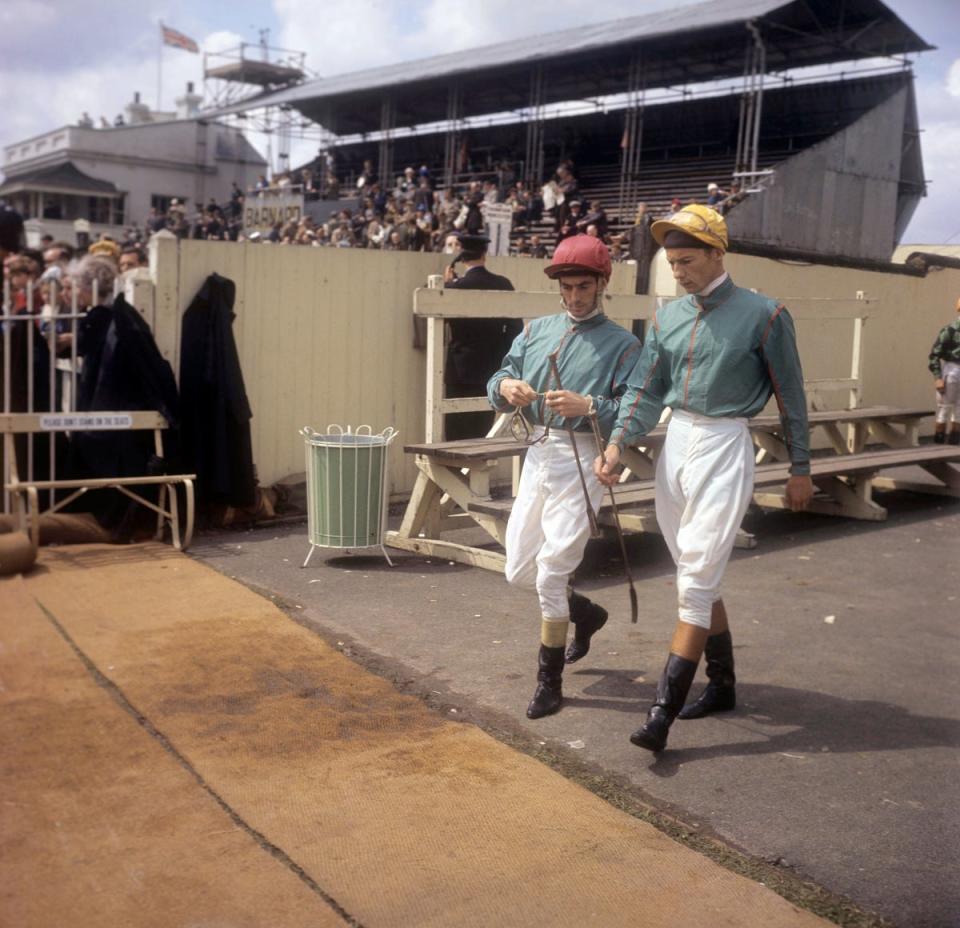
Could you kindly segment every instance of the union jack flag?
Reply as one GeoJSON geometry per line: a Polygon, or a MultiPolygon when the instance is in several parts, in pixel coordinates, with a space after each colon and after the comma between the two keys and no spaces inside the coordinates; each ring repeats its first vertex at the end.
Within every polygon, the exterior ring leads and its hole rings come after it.
{"type": "Polygon", "coordinates": [[[189,52],[195,53],[199,53],[199,48],[196,42],[192,39],[180,32],[171,28],[165,26],[161,23],[162,40],[164,44],[183,49],[189,52]]]}

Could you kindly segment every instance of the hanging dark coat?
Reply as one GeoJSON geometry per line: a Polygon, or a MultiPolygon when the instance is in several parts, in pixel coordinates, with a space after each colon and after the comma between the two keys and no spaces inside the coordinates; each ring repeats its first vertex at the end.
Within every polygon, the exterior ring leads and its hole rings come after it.
{"type": "MultiPolygon", "coordinates": [[[[170,427],[164,437],[165,451],[164,460],[156,458],[153,433],[141,430],[113,430],[72,432],[70,438],[66,477],[77,479],[88,477],[128,477],[177,472],[178,395],[172,368],[159,351],[149,327],[138,312],[121,295],[109,306],[94,306],[79,323],[77,333],[77,353],[83,359],[77,382],[76,410],[80,412],[149,410],[160,412],[170,427]]],[[[101,524],[113,531],[115,541],[130,541],[138,522],[156,519],[151,513],[114,489],[88,493],[73,507],[93,512],[101,524]]],[[[156,489],[143,489],[143,495],[156,498],[156,489]]]]}
{"type": "Polygon", "coordinates": [[[184,315],[182,323],[180,362],[180,389],[183,414],[181,431],[183,464],[187,472],[196,472],[198,500],[205,505],[223,504],[241,508],[256,504],[256,481],[252,450],[250,423],[252,413],[245,389],[239,357],[232,330],[235,283],[213,273],[206,280],[184,315]]]}

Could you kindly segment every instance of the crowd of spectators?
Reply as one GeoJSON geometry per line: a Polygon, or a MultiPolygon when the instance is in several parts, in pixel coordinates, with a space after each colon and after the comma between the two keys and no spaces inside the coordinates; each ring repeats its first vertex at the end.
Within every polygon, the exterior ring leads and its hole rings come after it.
{"type": "MultiPolygon", "coordinates": [[[[311,168],[259,181],[253,190],[299,188],[310,202],[337,200],[337,206],[326,221],[316,221],[310,213],[245,237],[252,241],[277,244],[452,253],[458,250],[457,235],[483,232],[485,206],[500,203],[510,206],[512,216],[511,253],[522,257],[549,258],[553,246],[569,236],[582,233],[600,238],[609,247],[613,261],[630,258],[647,264],[657,248],[648,229],[655,217],[643,202],[638,205],[633,222],[615,231],[602,201],[582,197],[573,163],[562,161],[549,181],[539,189],[530,190],[506,164],[487,177],[476,177],[461,187],[437,189],[428,166],[408,166],[389,190],[383,187],[369,160],[350,185],[350,197],[344,197],[331,158],[319,158],[311,168]]],[[[0,205],[5,245],[0,250],[4,288],[14,313],[31,312],[40,316],[42,326],[74,304],[82,311],[90,306],[97,290],[101,298],[112,292],[119,276],[147,265],[146,244],[152,234],[165,229],[182,238],[244,241],[244,203],[251,194],[235,185],[226,203],[211,200],[194,211],[175,198],[164,211],[152,209],[142,230],[132,226],[118,242],[104,236],[83,249],[45,235],[38,249],[24,247],[22,218],[0,205]]],[[[705,203],[725,213],[745,195],[735,183],[728,191],[711,181],[706,190],[705,203]]],[[[666,212],[671,213],[687,204],[675,197],[666,212]]]]}
{"type": "MultiPolygon", "coordinates": [[[[38,316],[38,331],[45,336],[49,325],[57,317],[74,311],[83,312],[96,304],[112,301],[117,283],[126,274],[147,265],[147,257],[143,248],[135,243],[120,244],[106,236],[82,248],[46,235],[42,236],[39,248],[26,247],[24,240],[22,216],[0,205],[0,274],[6,303],[14,316],[26,313],[38,316]]],[[[68,340],[60,336],[70,328],[56,322],[58,354],[70,346],[68,340]]]]}
{"type": "MultiPolygon", "coordinates": [[[[624,222],[618,228],[601,200],[583,195],[573,162],[561,161],[548,181],[539,188],[530,188],[507,162],[454,188],[437,185],[429,166],[407,166],[390,187],[384,187],[370,160],[345,184],[340,183],[332,154],[322,153],[313,164],[297,171],[275,174],[269,181],[263,175],[250,190],[242,190],[235,182],[225,203],[212,198],[194,208],[174,197],[164,209],[152,208],[142,227],[131,226],[116,244],[121,271],[145,262],[145,246],[151,235],[164,229],[183,239],[222,240],[322,247],[382,249],[388,251],[454,252],[459,233],[476,234],[485,228],[484,212],[488,204],[507,204],[512,212],[511,254],[545,259],[562,239],[580,233],[599,237],[610,249],[612,260],[638,259],[651,252],[648,242],[640,248],[637,229],[645,230],[657,216],[640,203],[632,226],[624,222]],[[269,203],[269,191],[303,193],[306,206],[299,218],[250,231],[244,229],[244,209],[248,202],[269,203]]],[[[711,181],[702,200],[674,198],[664,216],[692,202],[704,202],[725,213],[745,196],[735,183],[727,191],[711,181]]]]}

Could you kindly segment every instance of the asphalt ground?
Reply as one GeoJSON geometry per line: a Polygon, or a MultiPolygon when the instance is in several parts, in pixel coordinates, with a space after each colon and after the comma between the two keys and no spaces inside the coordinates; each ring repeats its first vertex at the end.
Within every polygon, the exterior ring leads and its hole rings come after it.
{"type": "Polygon", "coordinates": [[[453,719],[364,668],[265,598],[165,545],[89,545],[46,550],[29,575],[0,578],[0,920],[4,928],[276,928],[352,926],[356,928],[523,928],[534,925],[670,928],[704,921],[719,928],[814,928],[828,924],[757,882],[722,866],[475,726],[453,719]]]}
{"type": "MultiPolygon", "coordinates": [[[[307,569],[300,567],[308,549],[305,523],[199,537],[191,554],[262,593],[346,654],[453,718],[475,723],[689,845],[841,924],[939,928],[960,924],[960,890],[956,881],[957,835],[960,831],[960,780],[957,765],[960,726],[957,563],[960,558],[960,503],[950,498],[899,492],[877,495],[890,512],[886,522],[872,523],[807,514],[750,511],[746,524],[760,542],[754,550],[736,550],[727,571],[724,592],[735,644],[739,706],[732,714],[674,724],[667,752],[653,757],[627,741],[649,705],[675,623],[673,567],[660,537],[632,536],[628,543],[640,600],[640,621],[632,626],[614,541],[591,542],[576,586],[612,612],[589,655],[564,674],[565,706],[557,716],[529,722],[523,712],[534,687],[539,620],[535,597],[510,589],[499,574],[391,550],[393,569],[377,554],[316,553],[307,569]]],[[[480,542],[484,536],[467,529],[458,540],[480,542]]]]}

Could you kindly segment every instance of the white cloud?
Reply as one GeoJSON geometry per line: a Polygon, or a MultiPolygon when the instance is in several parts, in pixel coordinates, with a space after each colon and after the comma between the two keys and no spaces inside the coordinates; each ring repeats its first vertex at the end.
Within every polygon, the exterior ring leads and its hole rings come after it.
{"type": "MultiPolygon", "coordinates": [[[[154,39],[152,49],[132,48],[129,56],[94,59],[65,73],[52,68],[31,71],[20,67],[0,69],[0,86],[4,86],[5,116],[0,145],[44,133],[63,125],[74,124],[83,112],[88,112],[98,124],[101,116],[110,122],[132,101],[134,92],[139,92],[143,101],[153,108],[157,105],[159,42],[154,39]],[[24,100],[26,105],[12,106],[9,101],[24,100]]],[[[166,46],[162,53],[162,102],[164,110],[173,110],[175,99],[184,93],[187,82],[193,82],[198,91],[203,87],[202,56],[166,46]]],[[[231,32],[215,32],[198,41],[205,50],[216,50],[239,44],[241,36],[231,32]]]]}
{"type": "Polygon", "coordinates": [[[291,49],[308,51],[307,61],[309,68],[323,76],[361,69],[397,59],[396,47],[399,24],[394,22],[389,5],[373,0],[326,0],[320,9],[313,0],[274,0],[274,10],[281,23],[279,46],[291,49]]]}
{"type": "Polygon", "coordinates": [[[645,0],[641,8],[626,12],[620,0],[596,0],[586,9],[580,0],[529,0],[524,4],[511,0],[485,0],[465,11],[444,0],[427,0],[416,6],[400,0],[326,0],[319,14],[315,0],[274,0],[274,10],[281,23],[281,46],[308,50],[308,66],[324,77],[409,60],[435,56],[524,37],[663,9],[679,5],[673,0],[645,0]]]}
{"type": "MultiPolygon", "coordinates": [[[[145,0],[135,11],[126,0],[98,0],[79,15],[63,0],[0,0],[0,84],[4,89],[4,119],[0,129],[0,147],[75,122],[83,111],[112,122],[137,92],[152,107],[156,105],[158,20],[164,20],[197,40],[209,52],[240,44],[237,32],[206,30],[197,23],[246,25],[245,3],[216,21],[206,0],[188,6],[184,0],[145,0]],[[124,23],[124,41],[103,41],[115,33],[118,23],[124,23]]],[[[585,7],[581,0],[484,0],[466,12],[444,0],[323,0],[272,0],[277,22],[271,44],[308,51],[308,67],[324,76],[437,55],[583,25],[685,5],[686,0],[643,0],[626,10],[621,0],[597,0],[585,7]]],[[[934,241],[957,230],[951,226],[960,210],[955,178],[960,176],[960,122],[957,101],[960,96],[960,59],[956,42],[943,36],[943,49],[920,58],[917,87],[925,168],[931,183],[930,196],[921,204],[906,237],[934,241]]],[[[202,56],[167,47],[163,59],[164,108],[170,109],[189,81],[202,88],[202,56]]],[[[292,163],[300,163],[315,153],[316,141],[294,141],[292,163]]],[[[251,141],[265,152],[265,137],[251,134],[251,141]]]]}
{"type": "Polygon", "coordinates": [[[52,25],[56,17],[56,12],[52,6],[31,0],[7,0],[0,8],[0,30],[7,35],[18,35],[22,36],[40,28],[52,25]]]}
{"type": "Polygon", "coordinates": [[[948,93],[955,97],[960,97],[960,58],[957,58],[951,65],[948,71],[946,85],[948,93]]]}
{"type": "MultiPolygon", "coordinates": [[[[110,121],[133,99],[133,92],[140,91],[143,101],[154,107],[156,103],[157,83],[157,63],[155,58],[131,62],[116,62],[105,65],[93,64],[73,70],[68,77],[58,73],[40,74],[9,73],[0,75],[8,99],[20,98],[31,101],[28,107],[7,109],[6,116],[9,121],[3,134],[11,138],[43,133],[62,125],[74,123],[85,110],[96,120],[102,115],[110,121]]],[[[202,72],[198,56],[179,51],[176,57],[165,54],[163,65],[163,98],[165,108],[172,108],[173,96],[182,94],[188,80],[202,85],[202,72]]]]}
{"type": "Polygon", "coordinates": [[[209,34],[198,43],[203,51],[216,53],[231,50],[235,50],[242,44],[243,40],[239,34],[231,31],[218,31],[209,34]]]}
{"type": "Polygon", "coordinates": [[[925,123],[922,146],[925,173],[929,183],[928,195],[918,206],[904,237],[904,243],[936,244],[945,242],[951,236],[955,242],[960,228],[960,222],[957,218],[960,205],[957,201],[956,179],[960,174],[960,126],[955,123],[925,123]]]}

